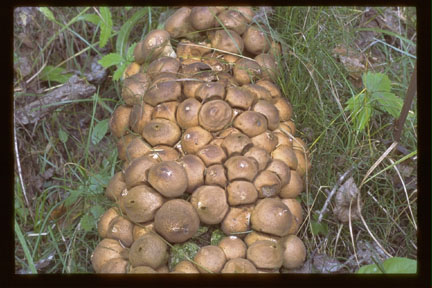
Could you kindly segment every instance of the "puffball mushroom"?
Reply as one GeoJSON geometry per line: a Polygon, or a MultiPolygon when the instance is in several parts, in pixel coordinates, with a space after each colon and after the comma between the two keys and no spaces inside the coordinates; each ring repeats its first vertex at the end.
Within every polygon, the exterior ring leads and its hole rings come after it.
{"type": "Polygon", "coordinates": [[[167,31],[163,30],[154,30],[149,32],[146,37],[137,44],[134,50],[134,58],[137,63],[141,65],[146,62],[150,62],[159,57],[160,56],[164,56],[177,57],[171,45],[170,40],[170,35],[167,31]]]}

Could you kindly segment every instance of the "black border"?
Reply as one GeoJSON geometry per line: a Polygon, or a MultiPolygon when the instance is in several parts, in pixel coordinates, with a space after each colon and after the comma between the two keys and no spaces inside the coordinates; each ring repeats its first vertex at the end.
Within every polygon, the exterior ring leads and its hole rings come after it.
{"type": "Polygon", "coordinates": [[[9,225],[5,232],[8,237],[2,238],[1,257],[0,265],[2,276],[2,286],[10,287],[33,286],[55,287],[62,286],[94,286],[117,287],[127,286],[148,287],[171,286],[178,287],[215,286],[241,286],[262,287],[267,286],[300,287],[334,286],[341,287],[431,287],[431,220],[431,157],[431,125],[430,111],[431,85],[431,6],[429,0],[401,1],[384,1],[380,0],[359,2],[353,1],[327,0],[321,1],[299,0],[279,2],[273,1],[205,1],[171,1],[167,2],[149,1],[85,1],[64,2],[58,1],[33,1],[20,0],[10,3],[6,8],[0,9],[2,26],[10,29],[3,29],[10,41],[7,53],[10,57],[3,57],[2,62],[8,61],[10,70],[2,71],[9,83],[9,105],[1,105],[5,111],[1,115],[8,124],[10,143],[4,143],[6,148],[5,159],[9,167],[2,166],[3,175],[7,180],[7,197],[12,201],[3,201],[5,208],[1,210],[9,225]],[[14,269],[14,224],[13,195],[14,172],[13,125],[13,90],[12,86],[13,80],[13,9],[20,6],[158,6],[201,5],[260,5],[277,6],[281,5],[300,6],[417,6],[418,44],[418,115],[418,196],[418,222],[419,226],[418,239],[418,275],[366,275],[344,274],[333,275],[315,274],[265,274],[234,276],[230,275],[179,275],[175,274],[121,275],[74,274],[28,275],[16,275],[14,269]]]}

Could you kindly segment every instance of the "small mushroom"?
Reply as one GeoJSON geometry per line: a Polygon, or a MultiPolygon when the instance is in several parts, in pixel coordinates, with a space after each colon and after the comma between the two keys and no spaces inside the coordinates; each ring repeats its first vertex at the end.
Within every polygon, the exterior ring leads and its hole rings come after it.
{"type": "Polygon", "coordinates": [[[204,179],[205,165],[201,159],[198,156],[189,154],[190,155],[185,155],[181,160],[180,162],[186,172],[188,186],[186,191],[190,193],[191,193],[197,188],[203,185],[204,183],[204,179]]]}
{"type": "Polygon", "coordinates": [[[258,197],[260,198],[277,196],[280,192],[281,188],[281,181],[277,175],[277,174],[273,172],[268,170],[264,170],[263,172],[262,170],[254,180],[254,185],[258,192],[258,197]]]}
{"type": "Polygon", "coordinates": [[[247,204],[252,204],[257,200],[258,196],[258,192],[255,187],[251,182],[247,181],[240,180],[236,180],[229,183],[227,187],[228,203],[232,206],[247,204]]]}
{"type": "Polygon", "coordinates": [[[124,209],[129,219],[136,223],[142,223],[153,220],[155,214],[157,210],[161,207],[164,202],[164,198],[160,194],[150,187],[146,185],[140,185],[128,190],[127,194],[122,199],[124,209]]]}
{"type": "Polygon", "coordinates": [[[105,192],[105,196],[109,198],[110,200],[117,201],[121,196],[122,190],[126,189],[126,185],[124,176],[123,172],[119,171],[111,178],[106,188],[105,192]]]}
{"type": "Polygon", "coordinates": [[[127,145],[125,155],[126,153],[126,160],[130,162],[134,160],[143,156],[150,151],[151,148],[149,144],[148,144],[140,137],[136,137],[127,145]]]}
{"type": "Polygon", "coordinates": [[[190,21],[191,9],[187,7],[182,7],[177,10],[166,20],[164,28],[170,35],[172,38],[189,37],[193,36],[190,33],[194,31],[194,29],[190,21]]]}
{"type": "Polygon", "coordinates": [[[258,147],[263,149],[269,153],[272,153],[276,147],[278,143],[278,138],[276,137],[272,131],[268,130],[256,136],[251,138],[251,140],[254,146],[258,147]]]}
{"type": "Polygon", "coordinates": [[[105,211],[105,212],[100,218],[97,224],[98,233],[101,238],[106,238],[107,236],[107,234],[111,220],[118,216],[119,216],[119,214],[117,208],[113,207],[111,207],[111,208],[105,211]]]}
{"type": "Polygon", "coordinates": [[[303,180],[296,170],[290,170],[290,174],[291,174],[289,183],[282,187],[279,196],[282,198],[294,198],[298,196],[304,189],[304,185],[303,180]]]}
{"type": "Polygon", "coordinates": [[[306,259],[306,248],[302,240],[298,237],[294,235],[290,235],[283,239],[282,238],[283,256],[283,266],[288,269],[294,269],[302,266],[306,259]]]}
{"type": "Polygon", "coordinates": [[[141,41],[135,46],[134,53],[134,57],[136,62],[141,65],[145,62],[150,62],[159,57],[160,56],[165,56],[176,57],[175,53],[170,43],[170,35],[167,31],[163,30],[153,30],[141,41]]]}
{"type": "Polygon", "coordinates": [[[253,264],[253,263],[246,259],[240,258],[235,258],[227,261],[224,267],[221,272],[222,273],[256,273],[258,272],[256,268],[253,264]]]}
{"type": "Polygon", "coordinates": [[[200,248],[200,249],[195,256],[193,261],[197,263],[197,269],[202,273],[219,273],[223,268],[226,262],[226,258],[224,253],[222,249],[217,246],[207,245],[209,246],[204,246],[200,248]]]}
{"type": "Polygon", "coordinates": [[[260,65],[256,62],[245,58],[241,58],[235,63],[233,71],[234,78],[238,83],[242,85],[246,84],[253,83],[258,79],[261,78],[262,70],[260,65]]]}
{"type": "Polygon", "coordinates": [[[213,132],[221,130],[227,126],[230,122],[232,117],[233,112],[231,107],[225,101],[221,100],[212,100],[203,104],[199,113],[199,123],[202,127],[208,131],[213,132]]]}
{"type": "Polygon", "coordinates": [[[136,133],[141,134],[144,127],[146,123],[150,121],[153,110],[153,106],[149,105],[145,103],[141,103],[143,104],[133,106],[131,111],[129,120],[129,124],[132,130],[136,133]]]}
{"type": "Polygon", "coordinates": [[[160,236],[154,233],[147,233],[135,241],[132,245],[130,249],[129,255],[129,259],[132,266],[147,266],[153,269],[159,267],[165,263],[168,259],[168,247],[166,243],[162,240],[160,236]]]}
{"type": "Polygon", "coordinates": [[[207,168],[205,172],[205,184],[208,185],[217,185],[224,188],[226,187],[228,181],[227,178],[224,166],[220,164],[216,164],[208,167],[207,168]]]}
{"type": "Polygon", "coordinates": [[[143,98],[147,90],[150,85],[151,79],[147,74],[141,73],[137,73],[129,77],[124,80],[121,95],[123,100],[126,104],[131,106],[140,104],[143,102],[143,98]]]}
{"type": "Polygon", "coordinates": [[[148,169],[158,162],[158,161],[148,156],[143,156],[133,160],[125,171],[124,177],[125,179],[126,187],[129,189],[133,187],[147,182],[147,173],[148,169]]]}
{"type": "Polygon", "coordinates": [[[206,166],[210,166],[216,164],[221,164],[226,160],[227,156],[224,150],[220,146],[213,144],[208,144],[200,149],[197,153],[197,156],[199,156],[206,166]]]}
{"type": "Polygon", "coordinates": [[[172,272],[175,273],[199,273],[199,272],[196,267],[192,262],[186,260],[182,260],[184,261],[179,262],[174,268],[172,272]]]}
{"type": "Polygon", "coordinates": [[[214,36],[211,40],[211,44],[213,48],[221,50],[221,52],[233,53],[242,55],[244,49],[244,45],[242,37],[236,32],[232,30],[226,29],[228,30],[217,30],[214,35],[214,36]]]}
{"type": "Polygon", "coordinates": [[[231,156],[224,164],[227,170],[227,175],[230,182],[234,180],[239,179],[239,180],[244,179],[250,181],[254,179],[258,172],[258,165],[255,160],[244,156],[231,156]]]}
{"type": "Polygon", "coordinates": [[[161,103],[154,107],[152,114],[152,119],[165,119],[174,122],[176,121],[176,114],[177,106],[180,104],[176,101],[169,101],[171,102],[167,102],[161,103]]]}
{"type": "Polygon", "coordinates": [[[242,154],[246,150],[252,145],[252,141],[249,137],[242,133],[237,132],[233,132],[235,133],[230,134],[224,138],[222,143],[221,146],[227,153],[228,157],[242,154]]]}
{"type": "Polygon", "coordinates": [[[150,157],[154,159],[154,160],[163,161],[177,161],[180,157],[180,153],[174,148],[170,146],[164,145],[156,145],[158,146],[154,146],[152,150],[146,153],[145,155],[150,157]]]}
{"type": "Polygon", "coordinates": [[[97,245],[91,256],[91,260],[93,268],[96,273],[101,273],[103,265],[112,259],[117,258],[123,258],[123,254],[126,249],[120,244],[118,240],[111,239],[105,238],[97,245]]]}
{"type": "Polygon", "coordinates": [[[266,240],[260,240],[255,242],[248,248],[247,253],[247,259],[251,261],[257,268],[270,269],[278,269],[282,266],[283,262],[282,252],[283,252],[281,245],[279,243],[266,240]]]}
{"type": "Polygon", "coordinates": [[[242,36],[244,43],[245,48],[246,50],[254,55],[257,55],[262,53],[266,53],[270,48],[270,42],[266,35],[267,33],[268,32],[262,30],[262,24],[260,28],[257,25],[253,24],[248,27],[248,28],[242,36]]]}
{"type": "Polygon", "coordinates": [[[256,160],[258,164],[258,167],[259,171],[265,170],[264,169],[268,166],[266,165],[270,162],[271,158],[270,154],[265,150],[262,148],[258,148],[260,147],[252,146],[243,156],[250,157],[256,160]]]}
{"type": "Polygon", "coordinates": [[[222,221],[225,216],[227,212],[229,207],[226,199],[225,190],[218,186],[211,186],[205,185],[198,188],[193,192],[190,202],[197,212],[202,223],[209,224],[209,225],[218,224],[222,221]]]}
{"type": "Polygon", "coordinates": [[[275,80],[278,72],[278,66],[276,61],[272,55],[270,54],[259,54],[254,58],[261,68],[262,74],[262,79],[266,79],[275,80]]]}
{"type": "Polygon", "coordinates": [[[172,161],[164,161],[154,165],[148,170],[148,174],[147,178],[150,185],[160,193],[164,196],[169,198],[181,196],[186,190],[188,185],[187,180],[187,175],[185,169],[181,165],[176,162],[172,161]]]}
{"type": "Polygon", "coordinates": [[[227,90],[225,100],[227,102],[234,108],[239,108],[245,110],[246,110],[252,106],[256,99],[255,100],[255,95],[240,87],[234,87],[236,86],[232,87],[228,87],[227,90]]]}
{"type": "Polygon", "coordinates": [[[129,119],[131,111],[131,107],[124,105],[119,105],[114,111],[111,118],[109,123],[109,127],[111,132],[115,137],[119,138],[126,134],[127,131],[129,127],[129,119]]]}
{"type": "Polygon", "coordinates": [[[230,207],[229,211],[222,222],[221,227],[222,231],[227,235],[232,235],[240,237],[244,236],[247,231],[250,230],[250,219],[253,208],[253,205],[244,205],[237,207],[230,207]]]}
{"type": "Polygon", "coordinates": [[[109,238],[119,240],[124,246],[129,247],[133,242],[133,223],[131,222],[127,219],[126,218],[119,215],[110,221],[106,236],[109,238]]]}
{"type": "Polygon", "coordinates": [[[181,140],[181,145],[184,152],[188,154],[193,154],[197,153],[200,149],[209,143],[213,138],[213,137],[210,132],[206,130],[199,126],[195,126],[197,127],[191,127],[186,129],[183,134],[181,140]]]}
{"type": "Polygon", "coordinates": [[[259,135],[267,130],[267,120],[263,114],[253,111],[246,111],[237,116],[233,123],[234,127],[240,130],[249,137],[253,137],[259,135]]]}
{"type": "Polygon", "coordinates": [[[293,217],[293,222],[290,230],[287,234],[296,234],[298,231],[303,221],[303,210],[300,201],[294,198],[289,198],[285,199],[281,199],[281,200],[289,209],[293,217]]]}
{"type": "Polygon", "coordinates": [[[252,212],[251,217],[251,224],[253,229],[259,232],[267,233],[278,236],[285,236],[289,231],[291,227],[292,223],[292,217],[291,213],[288,208],[280,199],[274,198],[265,198],[257,204],[252,212]]]}
{"type": "Polygon", "coordinates": [[[165,119],[153,119],[146,124],[143,129],[142,134],[143,138],[151,145],[154,146],[159,144],[172,146],[177,143],[180,138],[181,133],[180,129],[175,122],[170,121],[165,119]]]}
{"type": "Polygon", "coordinates": [[[188,98],[178,105],[177,111],[176,114],[177,124],[183,129],[185,129],[199,125],[198,117],[199,111],[201,108],[201,103],[197,100],[194,98],[188,98]]]}
{"type": "Polygon", "coordinates": [[[218,244],[218,248],[219,246],[223,251],[225,255],[227,260],[229,260],[237,258],[245,258],[246,256],[247,245],[239,238],[235,236],[228,236],[223,238],[222,238],[218,244]]]}
{"type": "Polygon", "coordinates": [[[244,33],[246,31],[247,27],[247,19],[240,12],[233,10],[225,10],[217,15],[217,16],[219,20],[216,24],[216,26],[222,26],[226,28],[234,31],[240,35],[244,33]]]}

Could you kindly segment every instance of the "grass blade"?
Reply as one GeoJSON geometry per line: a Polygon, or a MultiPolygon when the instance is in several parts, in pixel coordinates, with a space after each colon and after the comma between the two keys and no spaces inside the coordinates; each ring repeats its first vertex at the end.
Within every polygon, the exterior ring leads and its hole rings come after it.
{"type": "Polygon", "coordinates": [[[30,267],[30,271],[34,274],[37,274],[37,271],[32,258],[29,248],[20,228],[15,218],[15,232],[22,247],[29,266],[30,267]]]}
{"type": "Polygon", "coordinates": [[[142,8],[136,12],[121,28],[118,34],[116,42],[116,52],[120,54],[120,55],[124,57],[126,52],[126,49],[129,38],[129,36],[132,30],[136,25],[139,20],[142,20],[144,16],[149,12],[146,8],[142,8]]]}

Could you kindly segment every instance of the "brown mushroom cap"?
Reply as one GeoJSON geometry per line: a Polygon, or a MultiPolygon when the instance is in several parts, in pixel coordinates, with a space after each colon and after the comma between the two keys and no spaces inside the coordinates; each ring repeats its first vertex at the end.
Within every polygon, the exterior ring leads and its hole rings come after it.
{"type": "Polygon", "coordinates": [[[129,247],[133,242],[133,223],[131,222],[127,219],[121,216],[117,216],[110,221],[106,236],[109,238],[119,240],[124,246],[129,247]]]}
{"type": "Polygon", "coordinates": [[[181,199],[175,199],[165,202],[156,213],[154,223],[155,230],[159,233],[168,241],[172,243],[181,243],[193,237],[198,230],[200,222],[199,216],[196,211],[190,203],[181,199]]]}
{"type": "Polygon", "coordinates": [[[128,194],[122,197],[123,206],[127,215],[129,219],[137,223],[141,223],[153,220],[156,210],[160,208],[164,202],[164,198],[157,192],[153,189],[145,185],[140,185],[128,190],[128,194]]]}
{"type": "Polygon", "coordinates": [[[170,45],[170,35],[167,31],[163,30],[152,30],[146,37],[137,44],[134,50],[134,56],[135,60],[138,64],[142,64],[147,61],[150,62],[155,59],[159,57],[163,52],[166,46],[170,45]]]}
{"type": "Polygon", "coordinates": [[[221,227],[222,231],[227,235],[235,235],[242,238],[243,233],[250,230],[250,219],[253,208],[253,205],[246,205],[244,206],[234,207],[230,207],[230,208],[226,216],[222,222],[221,227]]]}
{"type": "Polygon", "coordinates": [[[288,198],[286,199],[281,199],[281,200],[289,209],[293,217],[293,222],[290,230],[288,234],[293,234],[297,233],[298,230],[303,221],[303,210],[300,201],[294,198],[288,198]]]}
{"type": "Polygon", "coordinates": [[[177,161],[180,157],[180,153],[174,148],[170,146],[164,145],[156,145],[158,146],[154,146],[152,150],[146,153],[146,156],[148,156],[156,160],[161,161],[177,161]]]}
{"type": "Polygon", "coordinates": [[[295,123],[293,121],[289,120],[287,121],[281,122],[278,129],[276,130],[280,130],[284,133],[288,135],[290,135],[286,133],[290,133],[291,135],[295,135],[296,129],[295,123]]]}
{"type": "Polygon", "coordinates": [[[124,105],[119,105],[114,111],[111,118],[110,117],[109,127],[111,132],[115,137],[119,138],[126,134],[127,131],[129,127],[129,119],[131,111],[131,107],[124,105]]]}
{"type": "Polygon", "coordinates": [[[277,242],[280,240],[280,237],[273,235],[268,234],[255,231],[250,232],[252,233],[248,233],[244,240],[244,241],[248,247],[250,246],[257,241],[262,240],[269,240],[276,243],[277,242]]]}
{"type": "Polygon", "coordinates": [[[105,195],[111,200],[116,201],[120,199],[122,191],[126,189],[126,185],[123,172],[119,171],[111,178],[105,191],[105,195]]]}
{"type": "Polygon", "coordinates": [[[195,189],[204,184],[204,178],[205,168],[206,168],[203,162],[198,156],[189,154],[191,155],[186,155],[182,158],[180,163],[181,163],[186,172],[188,185],[187,192],[192,193],[195,189]]]}
{"type": "Polygon", "coordinates": [[[265,170],[264,169],[268,166],[266,165],[270,162],[271,158],[270,154],[265,150],[261,148],[254,146],[253,145],[243,156],[250,157],[256,160],[258,164],[258,167],[259,171],[265,170]]]}
{"type": "Polygon", "coordinates": [[[263,29],[257,26],[258,25],[253,24],[248,27],[248,28],[242,36],[244,43],[245,49],[249,52],[255,55],[261,54],[262,53],[266,53],[270,48],[270,42],[268,38],[267,40],[266,32],[262,30],[263,29]]]}
{"type": "Polygon", "coordinates": [[[218,245],[223,251],[225,255],[227,260],[233,259],[236,258],[245,258],[246,256],[247,245],[239,238],[235,236],[228,236],[223,238],[222,238],[218,245]]]}
{"type": "Polygon", "coordinates": [[[155,232],[153,222],[149,222],[145,224],[135,224],[133,230],[133,240],[135,241],[141,237],[142,236],[150,232],[155,232]]]}
{"type": "Polygon", "coordinates": [[[169,120],[173,122],[177,121],[176,120],[176,114],[177,106],[180,104],[176,101],[169,101],[171,102],[167,102],[161,103],[155,106],[152,112],[152,119],[156,119],[157,118],[169,120]]]}
{"type": "Polygon", "coordinates": [[[91,255],[91,259],[92,265],[96,273],[101,273],[102,266],[107,262],[112,259],[117,258],[122,258],[122,253],[124,252],[125,248],[120,244],[118,240],[111,239],[105,238],[98,244],[91,255]]]}
{"type": "Polygon", "coordinates": [[[275,134],[271,131],[268,130],[256,136],[251,138],[253,145],[262,149],[263,149],[269,153],[272,153],[276,147],[278,143],[278,138],[274,135],[275,134]]]}
{"type": "MultiPolygon", "coordinates": [[[[155,106],[161,103],[171,101],[178,101],[181,96],[181,86],[180,82],[176,81],[176,78],[170,77],[166,79],[161,78],[158,83],[153,82],[146,92],[143,98],[144,102],[152,106],[155,106]]],[[[161,75],[163,74],[158,74],[161,75]]]]}
{"type": "Polygon", "coordinates": [[[252,212],[251,217],[251,224],[253,229],[257,231],[267,233],[278,236],[285,236],[289,231],[292,224],[292,216],[288,208],[280,199],[274,198],[265,198],[257,204],[252,212]]]}
{"type": "Polygon", "coordinates": [[[200,100],[205,101],[207,100],[216,98],[223,99],[225,98],[225,86],[223,83],[219,82],[206,82],[208,83],[203,83],[196,89],[195,93],[195,97],[200,100]]]}
{"type": "Polygon", "coordinates": [[[257,81],[255,80],[261,78],[262,70],[260,65],[256,62],[245,58],[241,58],[235,63],[233,71],[234,78],[238,83],[242,85],[251,83],[257,81]]]}
{"type": "Polygon", "coordinates": [[[228,261],[227,261],[224,267],[221,272],[222,273],[256,273],[258,272],[256,268],[253,264],[253,263],[246,259],[240,258],[235,258],[228,261]]]}
{"type": "Polygon", "coordinates": [[[240,35],[236,32],[232,30],[226,29],[228,30],[217,30],[214,35],[215,36],[211,39],[211,43],[212,47],[221,50],[224,52],[239,54],[241,55],[243,52],[244,48],[244,44],[242,39],[240,35]]]}
{"type": "Polygon", "coordinates": [[[195,30],[203,30],[208,29],[214,27],[215,23],[215,16],[218,12],[218,10],[214,7],[197,7],[199,6],[191,8],[190,19],[192,26],[195,30]]]}
{"type": "Polygon", "coordinates": [[[252,105],[255,101],[255,95],[240,87],[229,87],[228,86],[226,95],[225,100],[227,102],[234,108],[238,108],[246,110],[247,109],[252,106],[252,105]]]}
{"type": "Polygon", "coordinates": [[[126,68],[123,74],[122,79],[125,79],[134,75],[140,72],[140,70],[141,66],[137,63],[135,62],[131,62],[126,68]]]}
{"type": "Polygon", "coordinates": [[[281,188],[290,182],[291,175],[291,171],[289,167],[282,161],[278,159],[273,159],[270,163],[266,169],[266,170],[274,172],[279,178],[281,182],[281,188]]]}
{"type": "Polygon", "coordinates": [[[210,166],[216,164],[221,164],[225,161],[227,157],[225,152],[220,146],[213,144],[208,144],[202,148],[197,152],[197,156],[199,156],[206,166],[210,166]]]}
{"type": "Polygon", "coordinates": [[[203,55],[207,53],[211,50],[210,43],[202,42],[194,43],[185,39],[182,39],[177,45],[177,57],[184,60],[189,59],[200,60],[203,55]]]}
{"type": "Polygon", "coordinates": [[[273,82],[270,80],[266,79],[262,79],[258,81],[255,84],[266,89],[270,94],[272,98],[272,103],[278,99],[282,97],[282,93],[278,86],[273,82]]]}
{"type": "Polygon", "coordinates": [[[175,124],[177,123],[164,119],[153,119],[146,124],[142,132],[143,137],[150,145],[154,146],[159,144],[172,146],[179,141],[181,133],[180,128],[175,124]]]}
{"type": "Polygon", "coordinates": [[[237,116],[233,123],[234,127],[240,130],[249,137],[253,137],[258,135],[266,131],[267,127],[267,120],[263,114],[257,112],[251,111],[246,111],[237,116]]]}
{"type": "Polygon", "coordinates": [[[151,147],[151,146],[144,141],[141,137],[136,137],[127,145],[126,150],[126,160],[130,162],[134,160],[143,156],[150,151],[151,147]]]}
{"type": "Polygon", "coordinates": [[[262,74],[262,79],[266,79],[275,80],[277,75],[278,71],[277,63],[273,56],[269,54],[259,54],[254,58],[261,68],[262,74]]]}
{"type": "Polygon", "coordinates": [[[129,77],[124,80],[121,95],[124,101],[128,105],[138,105],[142,103],[144,95],[150,85],[151,79],[147,74],[142,73],[138,73],[129,77]]]}
{"type": "Polygon", "coordinates": [[[135,105],[133,106],[130,114],[129,123],[130,126],[133,131],[139,134],[141,134],[142,131],[146,123],[150,121],[153,110],[152,106],[145,103],[140,104],[142,105],[135,105]]]}
{"type": "Polygon", "coordinates": [[[266,100],[270,102],[272,102],[272,97],[269,91],[265,88],[259,85],[255,84],[246,84],[241,87],[245,89],[250,93],[252,93],[255,97],[255,99],[266,100]]]}
{"type": "Polygon", "coordinates": [[[267,197],[271,197],[275,196],[279,194],[281,189],[281,181],[277,175],[277,174],[271,171],[267,170],[262,170],[254,180],[254,184],[258,192],[258,197],[261,198],[267,197]]]}
{"type": "Polygon", "coordinates": [[[101,268],[101,269],[100,273],[105,274],[124,274],[126,273],[129,262],[121,258],[115,258],[106,262],[101,268]]]}
{"type": "Polygon", "coordinates": [[[147,67],[146,72],[149,76],[153,78],[162,73],[174,73],[174,74],[178,72],[180,68],[180,63],[179,59],[167,56],[165,56],[157,59],[151,62],[147,67]]]}
{"type": "Polygon", "coordinates": [[[244,33],[246,31],[247,27],[247,20],[240,12],[233,10],[226,10],[218,14],[219,21],[216,24],[216,26],[222,26],[226,28],[234,31],[240,35],[244,33]]]}
{"type": "Polygon", "coordinates": [[[224,148],[227,153],[228,157],[236,154],[241,154],[248,148],[252,145],[252,142],[249,137],[242,133],[236,132],[224,137],[221,147],[224,148]]]}
{"type": "Polygon", "coordinates": [[[109,225],[112,219],[113,219],[119,215],[117,208],[113,207],[112,207],[105,211],[105,212],[100,218],[97,224],[98,233],[101,238],[106,238],[107,236],[107,232],[109,228],[109,225]]]}
{"type": "Polygon", "coordinates": [[[205,184],[208,185],[217,185],[224,188],[226,187],[228,181],[226,175],[225,169],[222,164],[218,164],[207,167],[207,168],[205,172],[205,184]]]}
{"type": "Polygon", "coordinates": [[[125,171],[125,175],[124,175],[126,186],[129,189],[133,187],[146,182],[147,180],[147,170],[159,161],[147,156],[142,156],[133,160],[125,171]]]}
{"type": "Polygon", "coordinates": [[[132,245],[130,249],[129,255],[129,259],[132,266],[148,266],[154,269],[161,266],[167,261],[168,257],[168,247],[166,243],[162,240],[160,236],[154,233],[147,233],[135,241],[132,245]]]}
{"type": "Polygon", "coordinates": [[[181,139],[181,143],[182,149],[185,153],[190,154],[195,154],[200,149],[206,145],[211,141],[213,137],[211,133],[199,126],[195,126],[197,127],[191,127],[186,129],[183,134],[181,139]]]}
{"type": "Polygon", "coordinates": [[[296,156],[294,152],[289,146],[285,145],[279,145],[272,153],[272,158],[274,159],[278,159],[282,161],[290,167],[290,169],[295,170],[297,169],[298,163],[296,156]]]}
{"type": "Polygon", "coordinates": [[[207,246],[201,247],[193,259],[195,260],[197,269],[202,273],[209,273],[209,271],[213,273],[219,273],[222,269],[226,263],[226,259],[225,255],[223,251],[220,247],[216,246],[209,245],[207,246]]]}
{"type": "Polygon", "coordinates": [[[202,127],[208,131],[213,132],[221,130],[229,124],[231,120],[233,111],[229,104],[222,100],[212,100],[203,104],[199,113],[199,122],[202,127]]]}
{"type": "Polygon", "coordinates": [[[254,16],[255,16],[255,12],[253,11],[252,7],[246,6],[234,6],[229,8],[232,10],[234,10],[239,12],[244,16],[247,21],[247,23],[251,23],[254,16]]]}
{"type": "Polygon", "coordinates": [[[242,156],[231,156],[224,164],[227,170],[227,175],[230,182],[237,179],[241,180],[244,179],[250,181],[254,179],[258,172],[258,165],[255,160],[248,157],[242,156]]]}
{"type": "Polygon", "coordinates": [[[292,113],[292,107],[289,101],[285,98],[281,98],[278,98],[273,105],[274,105],[279,112],[280,120],[281,121],[287,121],[291,119],[292,113]]]}
{"type": "Polygon", "coordinates": [[[199,272],[193,263],[189,261],[185,260],[184,260],[180,262],[174,267],[173,272],[178,273],[199,273],[199,272]]]}
{"type": "Polygon", "coordinates": [[[288,269],[293,269],[302,266],[306,258],[306,249],[304,244],[301,239],[294,235],[288,235],[286,238],[282,239],[283,255],[283,266],[288,269]]]}
{"type": "Polygon", "coordinates": [[[290,180],[289,183],[282,187],[279,196],[282,198],[294,198],[298,196],[304,189],[304,185],[303,180],[296,170],[291,170],[290,174],[291,174],[290,180]]]}
{"type": "Polygon", "coordinates": [[[278,141],[278,146],[281,145],[286,145],[290,148],[294,147],[292,146],[293,142],[291,137],[288,137],[285,133],[281,132],[273,132],[273,133],[276,137],[278,141]]]}
{"type": "Polygon", "coordinates": [[[228,203],[233,206],[245,204],[249,204],[253,203],[257,200],[258,196],[258,192],[255,187],[251,182],[247,181],[238,180],[230,182],[227,188],[228,199],[228,203]]]}
{"type": "Polygon", "coordinates": [[[185,129],[199,125],[198,117],[199,111],[201,107],[201,103],[197,100],[194,98],[188,98],[178,105],[177,111],[176,114],[177,124],[183,129],[185,129]]]}
{"type": "Polygon", "coordinates": [[[153,273],[157,273],[157,271],[152,268],[148,266],[139,266],[135,267],[132,267],[128,273],[135,274],[142,274],[153,273]]]}
{"type": "Polygon", "coordinates": [[[201,222],[212,225],[220,223],[223,219],[228,210],[228,205],[226,197],[225,190],[218,186],[211,186],[205,185],[198,188],[193,192],[190,202],[197,212],[200,218],[201,222]]]}
{"type": "Polygon", "coordinates": [[[253,110],[253,111],[258,112],[262,114],[266,117],[267,121],[267,125],[268,129],[273,130],[275,130],[279,125],[280,121],[279,112],[275,106],[271,103],[269,101],[263,100],[258,100],[256,104],[254,105],[253,110]]]}
{"type": "Polygon", "coordinates": [[[169,198],[181,196],[186,190],[188,185],[187,180],[187,175],[185,169],[181,165],[176,162],[172,161],[164,161],[159,163],[152,166],[148,171],[148,181],[152,187],[164,196],[169,198]]]}
{"type": "Polygon", "coordinates": [[[170,35],[173,38],[177,38],[184,37],[194,30],[191,24],[190,19],[191,9],[187,7],[182,7],[178,9],[166,20],[164,28],[170,35]]]}
{"type": "Polygon", "coordinates": [[[278,269],[282,266],[283,262],[282,251],[283,253],[282,247],[277,242],[273,242],[268,240],[260,240],[255,242],[248,248],[247,253],[247,259],[251,261],[257,268],[272,269],[278,269]]]}
{"type": "Polygon", "coordinates": [[[127,160],[127,156],[126,149],[127,147],[133,139],[142,137],[131,134],[127,134],[118,139],[116,145],[117,145],[118,157],[121,160],[127,160]]]}
{"type": "Polygon", "coordinates": [[[298,165],[296,170],[301,177],[303,177],[306,173],[311,168],[311,164],[305,152],[296,149],[294,150],[293,150],[295,154],[297,159],[298,165]]]}

